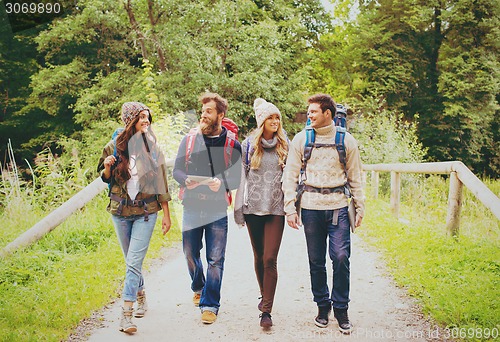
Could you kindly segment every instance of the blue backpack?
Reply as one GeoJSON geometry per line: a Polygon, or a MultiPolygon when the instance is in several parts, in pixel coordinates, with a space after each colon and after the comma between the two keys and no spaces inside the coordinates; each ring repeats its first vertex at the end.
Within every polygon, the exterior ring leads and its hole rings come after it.
{"type": "MultiPolygon", "coordinates": [[[[339,155],[339,159],[343,166],[346,172],[346,152],[344,143],[345,135],[347,131],[346,126],[346,120],[347,112],[345,107],[341,104],[337,104],[336,113],[333,119],[336,127],[336,131],[334,144],[321,144],[321,147],[336,147],[339,155]]],[[[301,177],[305,172],[307,162],[310,158],[314,147],[320,147],[315,142],[315,133],[314,129],[310,126],[310,119],[308,119],[306,123],[305,131],[306,135],[306,139],[304,151],[303,165],[301,169],[301,177]]]]}
{"type": "MultiPolygon", "coordinates": [[[[346,120],[347,112],[345,107],[341,104],[337,104],[335,117],[333,118],[336,128],[335,140],[333,144],[315,144],[315,132],[310,123],[310,119],[307,120],[305,129],[306,139],[304,149],[304,153],[300,175],[295,204],[297,213],[300,213],[301,202],[301,198],[306,186],[303,181],[306,179],[306,172],[307,162],[310,158],[314,147],[334,147],[338,150],[339,158],[347,177],[346,160],[346,151],[344,143],[345,135],[347,131],[346,126],[346,120]]],[[[347,183],[340,187],[348,198],[351,198],[351,194],[349,184],[347,183]]]]}
{"type": "MultiPolygon", "coordinates": [[[[125,130],[123,129],[125,128],[121,127],[116,129],[115,130],[112,135],[112,139],[114,143],[114,148],[113,155],[116,159],[116,161],[114,165],[112,167],[113,170],[119,162],[118,157],[116,145],[116,141],[119,134],[120,134],[125,130]]],[[[112,182],[108,183],[108,194],[112,193],[111,192],[112,182]]]]}

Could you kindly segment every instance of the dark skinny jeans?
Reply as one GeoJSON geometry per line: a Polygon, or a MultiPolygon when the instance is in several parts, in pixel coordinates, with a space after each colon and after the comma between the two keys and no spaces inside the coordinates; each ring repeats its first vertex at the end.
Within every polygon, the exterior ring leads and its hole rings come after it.
{"type": "Polygon", "coordinates": [[[277,267],[277,258],[283,234],[285,221],[284,216],[269,215],[261,216],[250,214],[244,215],[252,245],[254,256],[254,267],[262,297],[262,312],[266,312],[271,313],[276,289],[278,276],[277,267]]]}

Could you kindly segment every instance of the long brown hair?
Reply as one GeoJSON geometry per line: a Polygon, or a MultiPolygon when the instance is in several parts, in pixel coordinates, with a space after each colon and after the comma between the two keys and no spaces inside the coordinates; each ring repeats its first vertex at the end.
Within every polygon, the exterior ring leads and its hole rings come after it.
{"type": "MultiPolygon", "coordinates": [[[[116,149],[118,157],[118,163],[115,169],[114,177],[119,183],[123,183],[129,180],[131,177],[129,169],[130,159],[129,143],[131,139],[137,132],[135,127],[137,122],[139,121],[140,116],[136,116],[125,128],[123,132],[119,134],[116,140],[116,149]]],[[[157,148],[156,143],[156,137],[151,129],[149,129],[148,133],[141,133],[142,138],[140,141],[142,142],[141,146],[133,146],[131,147],[136,151],[140,151],[143,158],[145,155],[152,164],[157,163],[153,160],[151,152],[157,148]],[[148,139],[149,135],[153,140],[148,139]]],[[[136,142],[136,145],[141,143],[136,142]]]]}
{"type": "MultiPolygon", "coordinates": [[[[262,125],[256,129],[252,135],[252,147],[253,153],[251,157],[250,166],[251,169],[257,169],[260,167],[263,154],[264,150],[261,143],[261,139],[263,138],[264,130],[264,125],[262,125]]],[[[278,129],[274,136],[276,136],[278,141],[276,147],[276,152],[279,159],[279,163],[283,168],[286,161],[287,156],[288,152],[288,140],[282,127],[282,123],[280,119],[278,129]]]]}

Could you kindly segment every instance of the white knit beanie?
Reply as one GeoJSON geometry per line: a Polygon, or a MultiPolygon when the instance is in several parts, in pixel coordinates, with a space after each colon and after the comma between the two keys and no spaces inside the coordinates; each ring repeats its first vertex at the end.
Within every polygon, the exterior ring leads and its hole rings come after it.
{"type": "Polygon", "coordinates": [[[261,127],[266,119],[270,116],[274,114],[278,114],[281,121],[281,114],[278,108],[273,104],[261,98],[257,98],[254,102],[254,106],[255,115],[257,123],[257,127],[261,127]]]}

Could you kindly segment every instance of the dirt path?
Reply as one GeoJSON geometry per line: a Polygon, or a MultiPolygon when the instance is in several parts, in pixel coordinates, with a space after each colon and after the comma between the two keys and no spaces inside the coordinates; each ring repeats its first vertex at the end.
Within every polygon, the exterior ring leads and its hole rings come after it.
{"type": "Polygon", "coordinates": [[[354,328],[351,336],[341,336],[334,319],[327,328],[321,329],[314,326],[313,319],[317,311],[310,289],[309,273],[303,232],[286,228],[278,260],[279,279],[272,316],[274,325],[270,331],[264,331],[260,328],[257,308],[259,292],[253,269],[253,258],[247,231],[230,225],[222,292],[221,306],[217,321],[211,325],[201,324],[199,310],[191,303],[190,281],[182,252],[179,247],[169,253],[168,260],[146,275],[149,310],[144,318],[135,320],[139,331],[132,337],[118,331],[119,301],[104,310],[101,327],[90,332],[89,341],[280,341],[328,340],[372,341],[437,341],[440,333],[434,326],[425,320],[402,290],[396,287],[387,275],[378,254],[371,251],[357,235],[353,235],[351,266],[351,300],[349,312],[354,328]]]}

